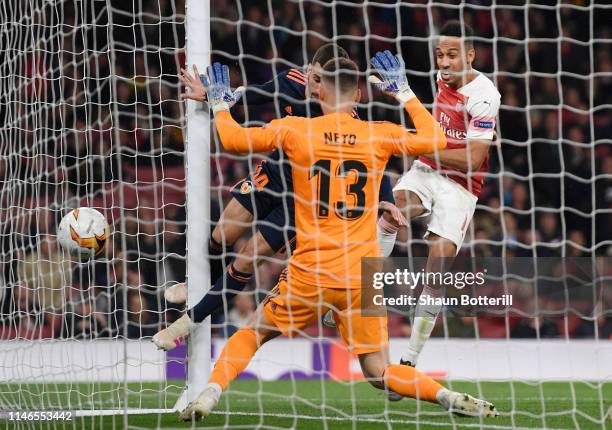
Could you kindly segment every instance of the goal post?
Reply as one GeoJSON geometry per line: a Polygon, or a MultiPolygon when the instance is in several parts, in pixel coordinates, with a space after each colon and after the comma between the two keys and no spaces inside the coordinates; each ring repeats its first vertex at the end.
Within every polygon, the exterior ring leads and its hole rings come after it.
{"type": "MultiPolygon", "coordinates": [[[[186,104],[186,173],[187,229],[187,263],[188,307],[194,307],[210,288],[210,276],[207,241],[210,236],[210,186],[211,116],[205,104],[190,100],[186,104]]],[[[175,406],[177,410],[182,410],[188,403],[196,398],[206,385],[210,374],[211,364],[211,340],[210,317],[193,329],[189,339],[187,379],[187,389],[175,406]]],[[[211,50],[210,41],[210,0],[187,0],[185,9],[186,17],[186,70],[192,71],[195,64],[202,73],[210,63],[211,50]]]]}

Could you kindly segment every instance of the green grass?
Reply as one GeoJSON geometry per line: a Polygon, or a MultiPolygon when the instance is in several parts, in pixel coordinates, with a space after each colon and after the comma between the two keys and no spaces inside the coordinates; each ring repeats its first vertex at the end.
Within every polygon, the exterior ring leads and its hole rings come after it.
{"type": "MultiPolygon", "coordinates": [[[[449,388],[481,396],[495,403],[501,414],[499,418],[482,421],[477,419],[452,417],[436,405],[407,399],[396,403],[386,402],[383,393],[362,382],[350,384],[306,380],[273,382],[239,381],[233,384],[221,400],[215,413],[203,422],[196,425],[197,428],[287,428],[310,429],[408,429],[415,428],[424,429],[471,428],[496,429],[531,428],[562,429],[612,429],[610,416],[604,421],[603,417],[612,406],[612,383],[584,383],[554,382],[541,384],[514,382],[483,382],[479,384],[464,382],[445,383],[449,388]]],[[[24,408],[116,409],[124,406],[124,386],[120,384],[96,383],[92,384],[0,385],[0,410],[14,409],[19,404],[24,408]]],[[[70,423],[52,422],[27,425],[0,421],[0,429],[6,422],[9,428],[65,428],[88,429],[159,428],[192,428],[192,423],[179,423],[176,414],[158,414],[99,417],[77,417],[70,423]]],[[[166,384],[145,383],[128,385],[127,403],[130,408],[171,408],[182,389],[180,381],[166,384]]]]}

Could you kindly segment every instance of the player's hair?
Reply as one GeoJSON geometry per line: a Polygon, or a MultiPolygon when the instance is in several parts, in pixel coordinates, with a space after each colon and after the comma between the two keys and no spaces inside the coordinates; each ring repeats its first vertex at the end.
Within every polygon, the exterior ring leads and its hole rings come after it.
{"type": "Polygon", "coordinates": [[[344,94],[356,90],[358,86],[358,67],[353,61],[347,58],[338,57],[331,59],[324,64],[323,69],[322,79],[327,82],[337,86],[341,94],[344,94]]]}
{"type": "Polygon", "coordinates": [[[337,57],[342,58],[349,59],[349,56],[346,50],[340,46],[334,43],[327,43],[319,48],[315,53],[312,59],[312,65],[318,63],[322,66],[326,64],[330,60],[337,57]]]}
{"type": "Polygon", "coordinates": [[[467,24],[463,24],[457,20],[451,20],[446,22],[440,30],[439,36],[455,37],[462,38],[466,48],[473,49],[474,30],[467,24]]]}

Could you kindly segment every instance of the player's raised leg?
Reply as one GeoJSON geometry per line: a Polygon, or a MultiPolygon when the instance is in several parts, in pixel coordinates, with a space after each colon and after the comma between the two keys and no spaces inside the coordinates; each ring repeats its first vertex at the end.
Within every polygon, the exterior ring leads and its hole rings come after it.
{"type": "Polygon", "coordinates": [[[229,267],[223,277],[218,278],[214,285],[195,306],[187,310],[186,314],[166,328],[154,335],[152,340],[158,348],[168,351],[179,345],[188,335],[192,323],[199,323],[218,309],[223,308],[224,303],[228,303],[245,288],[251,278],[254,271],[256,262],[260,256],[273,256],[276,252],[267,242],[259,230],[239,252],[235,260],[229,267]]]}
{"type": "MultiPolygon", "coordinates": [[[[251,227],[254,217],[253,213],[233,197],[228,203],[212,233],[208,245],[208,251],[210,266],[210,279],[212,285],[223,274],[224,268],[224,261],[227,248],[232,247],[240,237],[244,235],[251,227]]],[[[184,304],[187,299],[187,288],[185,283],[179,283],[166,289],[164,293],[164,297],[168,302],[178,304],[184,304]]]]}
{"type": "MultiPolygon", "coordinates": [[[[418,169],[410,170],[400,180],[394,190],[394,196],[397,205],[410,220],[431,214],[433,194],[429,186],[430,178],[418,169]]],[[[435,324],[435,320],[440,308],[417,306],[415,314],[418,318],[413,319],[410,346],[400,360],[401,364],[415,367],[417,358],[425,343],[430,336],[435,324]],[[422,317],[427,312],[426,318],[422,317]]],[[[404,397],[400,394],[390,391],[388,395],[389,400],[398,401],[404,397]]],[[[425,288],[423,293],[438,296],[440,292],[432,287],[425,288]]]]}
{"type": "MultiPolygon", "coordinates": [[[[400,180],[394,190],[397,203],[411,218],[422,216],[431,215],[427,228],[427,237],[429,250],[426,271],[443,273],[450,269],[458,250],[463,242],[464,237],[475,210],[477,198],[470,193],[435,170],[418,161],[400,180]]],[[[401,357],[400,364],[415,366],[426,342],[430,337],[441,307],[433,298],[443,297],[446,293],[445,285],[425,284],[416,306],[408,348],[401,357]]],[[[401,395],[389,393],[389,400],[401,400],[401,395]]]]}
{"type": "Polygon", "coordinates": [[[260,230],[255,235],[250,238],[242,249],[237,254],[235,259],[221,277],[219,277],[213,286],[199,303],[188,311],[194,322],[200,322],[217,310],[221,309],[232,301],[234,297],[245,289],[246,285],[250,282],[256,267],[261,261],[262,257],[271,257],[278,251],[272,247],[265,238],[260,230]]]}

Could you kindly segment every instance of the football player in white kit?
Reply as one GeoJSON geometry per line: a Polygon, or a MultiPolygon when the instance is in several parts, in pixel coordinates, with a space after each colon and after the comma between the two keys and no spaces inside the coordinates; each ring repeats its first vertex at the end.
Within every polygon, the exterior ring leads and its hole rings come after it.
{"type": "MultiPolygon", "coordinates": [[[[427,269],[433,271],[442,271],[448,268],[459,251],[472,218],[488,167],[489,150],[493,143],[495,128],[501,97],[493,82],[472,67],[475,56],[473,41],[473,29],[456,21],[448,21],[441,30],[435,52],[438,69],[437,81],[438,89],[434,106],[434,116],[446,134],[448,145],[446,149],[438,153],[420,157],[400,179],[393,190],[397,206],[404,209],[410,218],[430,216],[426,236],[429,249],[427,269]]],[[[416,309],[408,348],[402,356],[400,363],[416,367],[419,354],[430,336],[441,306],[419,305],[416,309]]],[[[443,289],[434,285],[424,285],[419,304],[425,296],[440,297],[445,293],[443,289]]],[[[390,399],[399,399],[395,393],[391,393],[390,399]]]]}

